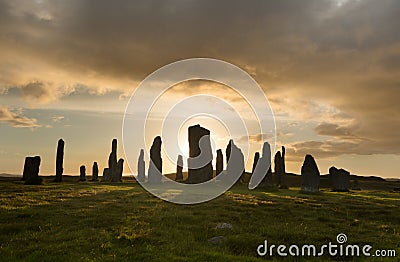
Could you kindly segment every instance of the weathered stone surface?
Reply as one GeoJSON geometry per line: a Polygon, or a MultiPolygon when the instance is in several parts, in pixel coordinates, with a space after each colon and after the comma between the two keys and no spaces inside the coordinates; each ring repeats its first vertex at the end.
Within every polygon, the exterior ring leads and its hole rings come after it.
{"type": "Polygon", "coordinates": [[[158,137],[154,138],[153,143],[150,150],[150,160],[148,172],[148,182],[151,183],[160,183],[162,179],[162,166],[161,149],[162,141],[160,136],[156,136],[158,137]]]}
{"type": "Polygon", "coordinates": [[[258,160],[255,168],[254,169],[253,175],[257,177],[263,177],[263,179],[260,184],[259,186],[261,187],[265,187],[272,186],[273,184],[272,178],[271,161],[271,151],[270,146],[268,142],[263,143],[263,150],[262,157],[258,160]]]}
{"type": "Polygon", "coordinates": [[[60,182],[62,181],[63,169],[64,149],[64,141],[61,139],[58,140],[56,155],[56,176],[54,181],[56,182],[60,182]]]}
{"type": "Polygon", "coordinates": [[[110,172],[109,168],[105,168],[103,169],[103,173],[102,180],[100,181],[105,182],[111,180],[110,172]]]}
{"type": "Polygon", "coordinates": [[[123,170],[124,158],[123,160],[122,158],[118,160],[117,165],[117,171],[116,176],[113,180],[112,178],[112,182],[122,182],[122,178],[123,170]]]}
{"type": "Polygon", "coordinates": [[[350,183],[350,173],[347,171],[343,169],[337,169],[336,167],[332,166],[329,170],[329,177],[333,191],[341,192],[345,192],[349,191],[350,183]]]}
{"type": "Polygon", "coordinates": [[[219,149],[217,150],[216,163],[216,176],[217,176],[223,172],[223,154],[221,149],[219,149]]]}
{"type": "Polygon", "coordinates": [[[83,164],[81,167],[80,165],[80,176],[79,181],[86,181],[86,168],[83,164]]]}
{"type": "Polygon", "coordinates": [[[254,173],[256,167],[259,160],[260,156],[259,152],[256,152],[254,156],[253,164],[252,169],[252,173],[254,173]]]}
{"type": "Polygon", "coordinates": [[[112,142],[112,150],[109,156],[108,165],[110,176],[111,181],[115,182],[118,181],[117,166],[117,139],[113,139],[112,142]]]}
{"type": "Polygon", "coordinates": [[[209,239],[208,238],[208,242],[209,242],[214,245],[218,245],[223,243],[227,241],[227,238],[223,236],[215,236],[217,237],[213,237],[209,239]]]}
{"type": "Polygon", "coordinates": [[[23,176],[22,180],[24,180],[26,185],[38,185],[42,183],[42,178],[39,177],[39,172],[41,160],[40,156],[36,156],[34,157],[26,157],[25,160],[24,165],[23,176]]]}
{"type": "Polygon", "coordinates": [[[227,179],[236,179],[234,178],[238,176],[239,172],[241,177],[244,173],[245,171],[244,160],[244,156],[240,148],[236,146],[233,140],[230,140],[228,144],[226,151],[228,156],[229,154],[229,159],[227,163],[226,176],[227,179]]]}
{"type": "Polygon", "coordinates": [[[216,229],[231,229],[233,228],[232,224],[223,222],[224,223],[218,223],[215,228],[216,229]]]}
{"type": "Polygon", "coordinates": [[[92,172],[92,181],[98,181],[98,171],[99,171],[97,162],[95,162],[93,163],[92,172]]]}
{"type": "Polygon", "coordinates": [[[301,188],[302,191],[307,192],[318,192],[319,190],[320,178],[320,173],[316,163],[314,159],[311,155],[306,155],[305,158],[304,162],[301,169],[302,178],[301,183],[302,183],[301,188]]]}
{"type": "Polygon", "coordinates": [[[141,148],[140,153],[138,160],[138,164],[137,168],[138,172],[137,179],[139,182],[144,182],[145,180],[145,167],[144,154],[144,150],[142,149],[141,148]]]}
{"type": "Polygon", "coordinates": [[[178,181],[182,181],[183,179],[183,171],[182,173],[183,167],[183,159],[182,155],[178,155],[177,162],[176,175],[175,180],[178,181]]]}
{"type": "Polygon", "coordinates": [[[210,138],[210,132],[208,129],[204,128],[199,125],[195,125],[188,128],[189,151],[188,166],[188,177],[186,181],[188,183],[202,183],[212,179],[213,177],[213,170],[212,161],[213,157],[212,152],[210,138]]]}

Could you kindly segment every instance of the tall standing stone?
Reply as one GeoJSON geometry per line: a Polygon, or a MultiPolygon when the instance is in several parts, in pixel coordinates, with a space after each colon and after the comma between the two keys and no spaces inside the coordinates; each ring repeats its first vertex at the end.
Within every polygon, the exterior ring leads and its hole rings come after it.
{"type": "Polygon", "coordinates": [[[38,176],[39,172],[41,160],[40,156],[36,156],[34,157],[26,157],[25,160],[24,165],[23,176],[22,180],[24,180],[26,185],[38,185],[42,183],[42,179],[38,176]]]}
{"type": "Polygon", "coordinates": [[[112,150],[109,156],[108,165],[110,176],[112,181],[118,181],[117,168],[117,139],[113,139],[112,142],[112,150]]]}
{"type": "Polygon", "coordinates": [[[140,182],[144,182],[145,180],[145,167],[144,154],[144,150],[142,149],[141,148],[140,153],[138,160],[138,168],[137,166],[138,171],[137,180],[140,182]]]}
{"type": "Polygon", "coordinates": [[[271,151],[270,146],[268,142],[263,143],[263,150],[262,157],[258,159],[257,163],[254,169],[253,176],[258,177],[263,177],[263,178],[259,186],[262,187],[268,187],[273,185],[272,179],[271,158],[271,151]]]}
{"type": "Polygon", "coordinates": [[[83,164],[81,167],[80,165],[80,176],[79,181],[86,181],[86,168],[83,164]]]}
{"type": "Polygon", "coordinates": [[[329,176],[333,191],[341,192],[345,192],[349,191],[350,183],[350,173],[347,171],[343,169],[337,169],[336,167],[332,166],[329,170],[329,176]]]}
{"type": "Polygon", "coordinates": [[[221,149],[219,149],[217,150],[216,163],[216,176],[220,175],[223,171],[223,154],[221,149]]]}
{"type": "Polygon", "coordinates": [[[301,190],[305,192],[318,192],[319,190],[320,178],[320,173],[316,163],[314,159],[311,155],[307,154],[305,157],[305,159],[301,169],[301,173],[302,177],[301,182],[301,190]]]}
{"type": "Polygon", "coordinates": [[[274,158],[275,176],[276,184],[279,185],[281,184],[281,179],[283,171],[282,168],[282,159],[281,152],[279,151],[277,151],[274,158]]]}
{"type": "Polygon", "coordinates": [[[122,178],[123,170],[124,158],[123,160],[122,158],[118,160],[117,165],[117,169],[116,176],[113,178],[112,176],[112,182],[122,182],[122,178]]]}
{"type": "Polygon", "coordinates": [[[282,146],[282,150],[281,167],[281,173],[279,186],[283,189],[287,189],[288,187],[286,183],[286,174],[285,157],[286,151],[284,146],[282,146]]]}
{"type": "Polygon", "coordinates": [[[259,152],[256,152],[254,156],[253,164],[252,169],[252,174],[253,174],[257,165],[258,161],[260,157],[260,156],[259,152]]]}
{"type": "Polygon", "coordinates": [[[212,161],[213,157],[212,152],[210,138],[210,131],[204,128],[199,125],[189,126],[188,133],[189,147],[188,170],[188,176],[187,183],[202,183],[212,179],[213,177],[213,170],[212,161]]]}
{"type": "Polygon", "coordinates": [[[234,179],[240,172],[240,177],[244,174],[245,170],[244,161],[244,156],[240,148],[236,146],[233,140],[231,139],[228,144],[226,151],[227,155],[229,154],[229,158],[226,171],[227,171],[228,179],[234,179]]]}
{"type": "Polygon", "coordinates": [[[176,174],[175,180],[178,181],[182,181],[183,179],[183,171],[182,173],[183,167],[183,159],[182,155],[178,155],[177,161],[176,174]]]}
{"type": "Polygon", "coordinates": [[[98,181],[98,173],[99,171],[97,162],[95,162],[93,163],[92,172],[92,181],[98,181]]]}
{"type": "Polygon", "coordinates": [[[63,169],[64,149],[64,141],[61,139],[58,140],[56,155],[56,176],[54,181],[56,182],[60,182],[62,181],[63,169]]]}
{"type": "Polygon", "coordinates": [[[161,149],[162,141],[160,136],[156,136],[158,137],[154,138],[153,143],[150,150],[150,160],[148,172],[148,182],[151,183],[160,183],[162,179],[162,166],[161,149]]]}

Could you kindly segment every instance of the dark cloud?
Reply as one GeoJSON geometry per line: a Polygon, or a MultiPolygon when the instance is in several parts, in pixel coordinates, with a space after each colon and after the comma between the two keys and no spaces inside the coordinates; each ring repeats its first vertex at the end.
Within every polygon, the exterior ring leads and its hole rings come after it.
{"type": "Polygon", "coordinates": [[[358,137],[353,134],[353,129],[350,127],[345,125],[341,126],[337,124],[322,122],[324,123],[322,123],[315,127],[315,130],[316,134],[324,136],[330,136],[339,138],[344,139],[355,139],[358,137]]]}
{"type": "Polygon", "coordinates": [[[211,57],[228,61],[248,69],[265,90],[268,97],[273,96],[272,107],[278,113],[293,113],[300,120],[317,118],[320,123],[315,130],[317,134],[340,139],[359,137],[363,138],[362,146],[354,146],[354,140],[323,144],[321,154],[329,155],[330,150],[340,152],[346,145],[351,152],[380,152],[400,154],[400,143],[398,132],[400,127],[399,78],[400,36],[398,32],[400,7],[400,1],[347,0],[339,7],[336,0],[226,1],[196,0],[182,1],[173,0],[122,1],[68,1],[0,1],[0,47],[3,51],[0,55],[0,91],[11,86],[19,86],[25,99],[46,103],[70,93],[75,84],[87,86],[93,90],[118,90],[124,93],[154,70],[168,63],[185,58],[200,57],[211,57]],[[346,119],[357,119],[357,126],[349,126],[340,122],[346,119]],[[333,113],[320,110],[321,103],[336,109],[333,113]],[[319,121],[327,117],[333,118],[325,121],[319,121]]]}

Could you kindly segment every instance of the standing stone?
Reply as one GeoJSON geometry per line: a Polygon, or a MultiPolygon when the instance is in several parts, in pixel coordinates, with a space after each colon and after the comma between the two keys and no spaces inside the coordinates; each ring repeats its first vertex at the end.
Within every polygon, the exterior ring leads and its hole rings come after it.
{"type": "Polygon", "coordinates": [[[223,154],[221,149],[219,149],[217,150],[216,163],[216,176],[217,176],[223,172],[223,154]]]}
{"type": "Polygon", "coordinates": [[[259,186],[262,187],[269,187],[273,185],[272,179],[271,158],[271,151],[270,146],[268,142],[263,143],[263,150],[262,157],[258,159],[257,163],[254,169],[253,176],[258,177],[263,177],[263,178],[259,186]]]}
{"type": "Polygon", "coordinates": [[[145,167],[144,154],[144,150],[142,149],[141,148],[140,153],[138,160],[138,168],[137,166],[138,171],[137,180],[140,182],[144,182],[145,180],[145,167]]]}
{"type": "Polygon", "coordinates": [[[103,169],[103,173],[102,180],[100,181],[104,182],[109,181],[111,179],[110,176],[110,172],[109,168],[105,168],[103,169]]]}
{"type": "Polygon", "coordinates": [[[22,180],[24,180],[26,185],[37,185],[42,184],[42,178],[39,177],[39,171],[41,160],[40,156],[36,156],[34,157],[26,157],[25,160],[24,165],[23,176],[22,180]]]}
{"type": "Polygon", "coordinates": [[[231,139],[228,144],[226,151],[229,156],[229,158],[226,171],[227,171],[228,179],[234,179],[240,174],[239,178],[240,177],[244,174],[245,170],[244,161],[244,156],[240,148],[235,145],[233,140],[231,139]]]}
{"type": "Polygon", "coordinates": [[[161,149],[162,141],[160,136],[156,136],[158,137],[154,138],[153,143],[150,150],[150,160],[148,172],[148,182],[151,183],[160,183],[162,179],[162,166],[161,149]]]}
{"type": "Polygon", "coordinates": [[[178,155],[177,162],[176,176],[175,180],[178,181],[182,181],[183,179],[183,172],[182,174],[183,166],[183,159],[182,155],[178,155]]]}
{"type": "Polygon", "coordinates": [[[117,139],[113,139],[112,142],[112,150],[109,156],[108,165],[109,170],[111,179],[113,181],[118,181],[117,170],[117,139]]]}
{"type": "Polygon", "coordinates": [[[256,152],[254,156],[253,164],[252,169],[252,174],[253,174],[257,165],[258,161],[260,157],[260,156],[259,152],[256,152]]]}
{"type": "Polygon", "coordinates": [[[93,163],[92,172],[92,181],[98,181],[98,171],[99,171],[97,162],[95,162],[93,163]]]}
{"type": "Polygon", "coordinates": [[[210,138],[210,131],[204,128],[199,125],[189,126],[188,133],[189,147],[188,170],[188,177],[186,181],[188,183],[202,183],[212,179],[213,177],[213,170],[212,161],[213,157],[212,152],[210,138]]]}
{"type": "Polygon", "coordinates": [[[112,176],[112,182],[122,182],[123,167],[124,161],[122,158],[118,160],[117,165],[117,172],[115,177],[113,178],[112,176]]]}
{"type": "Polygon", "coordinates": [[[347,171],[343,169],[337,169],[336,167],[332,166],[329,170],[329,176],[332,188],[333,191],[340,192],[345,192],[349,191],[350,183],[350,173],[347,171]]]}
{"type": "Polygon", "coordinates": [[[80,165],[80,176],[79,181],[86,181],[86,168],[83,164],[81,167],[80,165]]]}
{"type": "Polygon", "coordinates": [[[60,182],[62,181],[63,169],[64,148],[64,141],[61,139],[59,139],[58,142],[56,154],[56,176],[54,181],[56,182],[60,182]]]}
{"type": "Polygon", "coordinates": [[[316,163],[313,157],[312,156],[307,154],[305,157],[305,159],[301,169],[302,178],[301,183],[301,191],[308,192],[318,192],[319,190],[320,178],[320,173],[316,163]]]}
{"type": "Polygon", "coordinates": [[[282,168],[282,159],[281,152],[279,151],[277,151],[274,158],[275,173],[275,177],[276,183],[278,186],[281,184],[281,179],[283,171],[282,168]]]}
{"type": "Polygon", "coordinates": [[[230,140],[228,143],[227,147],[226,148],[226,164],[228,167],[228,163],[230,159],[231,152],[231,148],[233,140],[230,140]]]}
{"type": "Polygon", "coordinates": [[[282,146],[282,150],[281,165],[281,172],[280,181],[279,185],[281,189],[288,189],[288,186],[286,184],[286,172],[285,161],[285,157],[286,151],[284,146],[282,146]]]}

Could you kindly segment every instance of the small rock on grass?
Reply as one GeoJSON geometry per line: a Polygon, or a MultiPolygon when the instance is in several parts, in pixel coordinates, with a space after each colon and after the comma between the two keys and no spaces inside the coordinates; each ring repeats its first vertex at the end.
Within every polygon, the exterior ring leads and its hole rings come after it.
{"type": "Polygon", "coordinates": [[[213,237],[209,239],[208,238],[208,242],[210,242],[212,244],[217,245],[222,243],[226,241],[227,240],[226,237],[222,236],[215,236],[217,237],[213,237]]]}

